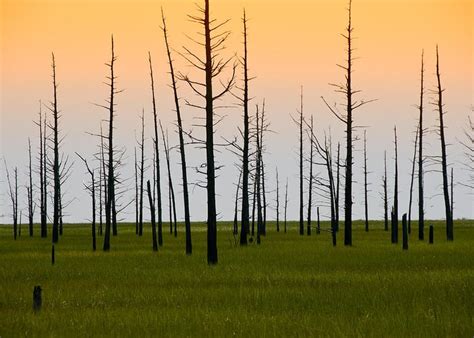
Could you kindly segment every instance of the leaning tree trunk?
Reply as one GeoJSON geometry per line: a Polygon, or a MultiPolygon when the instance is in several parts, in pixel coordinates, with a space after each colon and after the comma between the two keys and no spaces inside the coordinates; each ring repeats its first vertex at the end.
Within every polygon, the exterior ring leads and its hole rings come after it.
{"type": "Polygon", "coordinates": [[[158,242],[159,246],[163,246],[162,226],[163,222],[162,209],[161,186],[160,162],[159,149],[158,124],[158,120],[156,104],[154,85],[153,69],[152,66],[151,55],[149,52],[150,79],[151,81],[152,105],[153,109],[154,125],[154,150],[155,154],[156,186],[157,201],[158,231],[158,242]]]}
{"type": "Polygon", "coordinates": [[[439,62],[438,45],[436,48],[436,66],[437,88],[437,100],[436,104],[439,115],[439,133],[441,145],[441,159],[443,182],[443,192],[445,205],[446,223],[446,233],[448,242],[453,240],[453,223],[451,211],[451,207],[450,203],[447,161],[446,144],[445,134],[444,117],[445,112],[444,111],[443,97],[442,97],[444,89],[442,89],[440,73],[439,66],[439,62]]]}
{"type": "Polygon", "coordinates": [[[311,115],[310,124],[310,133],[309,131],[310,139],[310,144],[309,171],[308,194],[308,198],[307,221],[307,236],[311,235],[311,226],[312,226],[311,222],[312,200],[313,175],[313,155],[314,151],[313,142],[313,136],[314,132],[313,127],[313,115],[311,115]]]}
{"type": "Polygon", "coordinates": [[[150,182],[148,179],[147,184],[147,190],[150,208],[151,219],[152,231],[152,239],[153,251],[158,251],[158,246],[156,234],[155,210],[152,193],[151,190],[150,182]]]}
{"type": "Polygon", "coordinates": [[[172,59],[168,41],[165,17],[162,12],[164,38],[166,46],[172,84],[175,106],[177,117],[178,131],[180,150],[181,162],[182,180],[183,192],[184,214],[186,245],[186,255],[192,255],[192,249],[191,228],[189,199],[188,184],[186,160],[184,137],[179,99],[176,81],[172,59]]]}
{"type": "Polygon", "coordinates": [[[417,153],[417,148],[419,131],[419,127],[417,127],[415,136],[415,140],[413,157],[412,161],[411,178],[409,196],[408,218],[407,229],[409,235],[411,232],[411,218],[412,200],[412,196],[415,172],[416,157],[417,153]]]}

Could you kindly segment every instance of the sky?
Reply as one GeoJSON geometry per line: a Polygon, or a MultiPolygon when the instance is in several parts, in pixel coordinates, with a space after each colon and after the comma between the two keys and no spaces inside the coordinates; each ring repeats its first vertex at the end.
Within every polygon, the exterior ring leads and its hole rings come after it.
{"type": "MultiPolygon", "coordinates": [[[[20,205],[26,215],[27,144],[29,136],[36,150],[38,133],[33,121],[37,119],[40,99],[46,105],[52,98],[51,69],[51,53],[55,52],[59,87],[58,99],[62,115],[63,151],[74,162],[72,174],[65,186],[65,197],[70,203],[65,211],[66,223],[90,219],[90,200],[82,185],[88,177],[75,151],[90,159],[96,150],[97,139],[87,134],[97,132],[106,113],[94,104],[102,104],[107,97],[107,88],[104,84],[110,52],[110,35],[114,35],[117,60],[118,87],[125,90],[117,96],[116,143],[126,149],[126,160],[122,171],[132,188],[135,136],[140,127],[139,115],[145,110],[148,165],[151,158],[152,117],[147,55],[150,50],[154,63],[158,112],[174,146],[178,142],[174,124],[173,100],[162,33],[160,7],[165,12],[176,67],[181,73],[199,76],[178,53],[185,46],[196,48],[187,36],[198,39],[199,27],[188,21],[187,14],[196,14],[195,1],[173,0],[95,0],[1,0],[0,68],[1,82],[0,156],[4,157],[9,167],[19,166],[21,188],[20,205]]],[[[440,154],[440,145],[435,132],[438,121],[433,105],[435,82],[435,47],[439,44],[441,72],[447,115],[448,162],[455,168],[455,218],[474,218],[474,203],[471,191],[460,185],[470,174],[463,169],[464,154],[460,145],[473,103],[473,58],[474,4],[468,0],[353,0],[353,15],[356,55],[353,79],[359,98],[377,100],[358,111],[355,117],[359,138],[367,130],[369,179],[369,213],[372,220],[383,217],[381,194],[384,150],[387,154],[389,170],[389,192],[393,194],[393,127],[397,126],[399,138],[400,194],[400,212],[407,212],[414,132],[417,121],[421,51],[425,53],[426,78],[425,125],[429,127],[425,148],[426,155],[434,156],[440,154]]],[[[210,14],[219,20],[231,19],[226,28],[232,32],[223,54],[242,56],[242,14],[244,7],[248,17],[249,68],[253,79],[250,86],[252,113],[264,98],[271,131],[265,137],[269,217],[274,218],[275,172],[278,167],[282,192],[285,179],[289,180],[289,219],[297,219],[298,201],[297,128],[292,121],[298,107],[300,87],[304,88],[304,112],[306,117],[313,115],[318,136],[331,131],[334,142],[345,140],[343,126],[325,107],[322,96],[329,102],[341,104],[345,101],[329,84],[344,81],[344,74],[337,64],[345,61],[345,43],[342,37],[347,21],[347,2],[338,0],[212,0],[210,14]]],[[[217,160],[223,167],[217,180],[219,219],[233,219],[233,201],[238,173],[235,154],[218,147],[217,160]]],[[[429,166],[425,177],[426,195],[426,218],[444,218],[439,167],[429,166]]],[[[230,95],[222,100],[227,108],[219,112],[226,117],[218,128],[217,141],[238,135],[242,112],[236,105],[236,99],[230,95]]],[[[357,141],[355,146],[354,219],[363,218],[362,142],[357,141]]],[[[185,99],[197,104],[200,100],[181,82],[179,88],[185,128],[203,136],[196,125],[203,113],[185,105],[185,99]]],[[[191,216],[193,220],[205,220],[206,192],[194,185],[191,189],[191,216]]],[[[1,196],[0,222],[10,222],[10,209],[5,182],[5,169],[2,161],[0,172],[1,196]]],[[[200,178],[193,169],[206,159],[203,150],[188,146],[190,181],[196,183],[200,178]]],[[[173,151],[171,161],[177,196],[178,218],[183,219],[178,152],[173,151]]],[[[328,210],[317,197],[313,207],[321,206],[322,218],[328,218],[328,210]]],[[[122,219],[134,220],[133,206],[120,215],[122,219]]],[[[413,208],[416,217],[417,198],[415,193],[413,208]]],[[[131,188],[126,198],[133,198],[131,188]]],[[[150,169],[145,178],[152,178],[150,169]]]]}

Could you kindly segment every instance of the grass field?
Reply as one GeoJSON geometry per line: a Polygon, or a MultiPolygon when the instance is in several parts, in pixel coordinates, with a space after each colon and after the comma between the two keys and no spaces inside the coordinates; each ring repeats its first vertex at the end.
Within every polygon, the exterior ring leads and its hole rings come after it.
{"type": "MultiPolygon", "coordinates": [[[[409,250],[404,252],[399,245],[390,245],[390,233],[382,231],[380,222],[371,222],[373,229],[367,234],[357,225],[353,235],[353,247],[344,247],[340,234],[337,247],[332,247],[329,233],[298,236],[294,222],[287,234],[275,232],[273,223],[268,225],[268,233],[260,246],[253,244],[246,248],[235,247],[229,224],[221,223],[218,236],[219,264],[210,268],[206,262],[206,233],[202,224],[193,224],[193,256],[187,257],[184,252],[184,234],[181,230],[176,239],[168,233],[164,233],[164,246],[156,253],[152,252],[150,230],[148,224],[143,237],[137,238],[131,225],[120,225],[118,238],[113,236],[109,253],[91,251],[89,226],[66,225],[64,234],[56,248],[56,265],[51,265],[51,242],[38,237],[30,238],[24,235],[15,242],[10,227],[0,226],[0,337],[29,336],[135,336],[210,336],[217,337],[240,336],[323,336],[474,337],[474,222],[456,221],[455,226],[455,242],[447,243],[442,222],[429,222],[435,224],[435,245],[417,241],[417,234],[412,232],[409,250]],[[40,284],[43,289],[43,309],[35,315],[32,310],[32,286],[40,284]]],[[[102,238],[98,236],[98,247],[101,248],[102,238]]]]}

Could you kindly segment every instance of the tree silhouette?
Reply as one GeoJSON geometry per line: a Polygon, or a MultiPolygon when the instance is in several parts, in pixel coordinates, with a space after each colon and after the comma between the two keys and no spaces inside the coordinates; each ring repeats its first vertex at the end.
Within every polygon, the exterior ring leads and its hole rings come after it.
{"type": "Polygon", "coordinates": [[[367,145],[366,130],[364,130],[364,182],[364,202],[365,222],[365,231],[368,232],[369,230],[369,221],[368,200],[368,179],[367,158],[367,145]]]}
{"type": "Polygon", "coordinates": [[[224,95],[230,91],[234,84],[236,65],[232,66],[232,74],[229,80],[225,82],[221,82],[223,86],[222,90],[215,95],[214,92],[213,80],[220,77],[227,66],[234,59],[231,57],[226,59],[222,58],[221,53],[224,48],[224,45],[231,32],[226,31],[219,33],[219,29],[229,21],[218,23],[215,19],[210,19],[210,0],[204,0],[204,7],[197,5],[198,11],[201,16],[188,15],[189,19],[193,22],[198,24],[203,30],[203,34],[204,42],[192,41],[196,42],[199,47],[204,47],[204,59],[188,48],[184,47],[185,53],[181,54],[192,66],[204,73],[205,81],[193,80],[187,75],[181,76],[181,79],[186,82],[195,94],[205,100],[205,106],[188,103],[196,108],[205,110],[205,119],[206,139],[204,143],[206,148],[206,170],[205,174],[207,179],[206,190],[207,188],[207,258],[208,264],[217,264],[218,260],[217,243],[217,212],[216,208],[215,175],[216,170],[214,152],[214,129],[215,125],[218,121],[214,121],[215,109],[215,101],[221,99],[224,95]]]}
{"type": "Polygon", "coordinates": [[[313,173],[313,155],[314,151],[313,140],[314,131],[313,124],[313,115],[311,115],[310,122],[309,130],[310,148],[309,167],[308,190],[308,194],[307,229],[307,235],[311,235],[311,216],[312,206],[313,180],[314,182],[313,173]]]}
{"type": "Polygon", "coordinates": [[[350,0],[348,7],[348,24],[346,28],[346,33],[342,35],[347,43],[347,54],[346,65],[337,65],[345,71],[345,83],[341,84],[332,84],[338,93],[342,93],[345,97],[345,113],[339,113],[336,107],[331,107],[323,97],[322,99],[334,116],[344,124],[346,128],[346,149],[345,172],[345,189],[344,212],[345,216],[344,225],[344,243],[347,247],[352,245],[352,210],[353,204],[352,195],[353,165],[353,140],[354,142],[353,132],[355,127],[353,117],[353,113],[359,108],[374,100],[365,101],[363,100],[358,101],[354,99],[354,95],[360,92],[360,90],[355,90],[352,84],[353,62],[354,58],[353,53],[354,52],[353,43],[352,8],[352,1],[350,0]]]}
{"type": "Polygon", "coordinates": [[[90,185],[84,184],[85,189],[91,194],[91,200],[92,206],[91,204],[92,221],[91,225],[92,241],[92,247],[94,252],[96,249],[96,191],[95,186],[96,188],[94,169],[91,169],[88,164],[87,160],[78,153],[76,151],[76,155],[83,161],[85,165],[87,170],[91,177],[91,181],[90,185]]]}
{"type": "Polygon", "coordinates": [[[177,237],[177,223],[176,206],[174,188],[173,184],[171,168],[170,159],[170,149],[168,137],[168,132],[165,133],[160,120],[160,127],[164,146],[166,162],[167,166],[168,174],[169,200],[170,220],[170,234],[174,232],[174,236],[177,237]]]}
{"type": "Polygon", "coordinates": [[[287,233],[287,219],[288,201],[288,177],[286,181],[285,192],[284,210],[284,233],[287,233]]]}
{"type": "Polygon", "coordinates": [[[439,64],[439,59],[438,46],[436,46],[436,69],[437,87],[436,92],[437,98],[435,103],[436,109],[438,113],[439,123],[439,133],[441,148],[441,162],[443,182],[443,193],[445,206],[446,222],[446,230],[447,240],[451,242],[454,238],[453,227],[453,221],[452,217],[450,200],[449,191],[447,160],[446,143],[445,132],[444,115],[447,113],[444,111],[443,94],[444,90],[441,84],[441,78],[439,64]]]}
{"type": "Polygon", "coordinates": [[[397,129],[395,125],[394,128],[394,189],[393,210],[393,221],[396,225],[397,228],[398,226],[398,194],[398,148],[397,129]]]}
{"type": "Polygon", "coordinates": [[[47,138],[46,133],[46,124],[47,126],[46,116],[42,114],[42,103],[40,100],[39,105],[39,117],[38,122],[35,122],[39,129],[39,161],[40,195],[40,221],[41,237],[46,239],[47,235],[47,169],[47,147],[46,142],[47,138]]]}
{"type": "Polygon", "coordinates": [[[13,232],[14,240],[16,240],[18,235],[18,172],[17,167],[14,168],[13,173],[13,184],[11,179],[6,160],[4,158],[4,163],[5,167],[8,186],[8,193],[11,203],[12,210],[13,226],[13,232]]]}
{"type": "Polygon", "coordinates": [[[142,112],[141,119],[141,135],[140,140],[138,143],[138,147],[140,151],[140,157],[138,170],[139,182],[139,208],[138,231],[138,235],[142,237],[143,231],[143,214],[144,204],[143,200],[144,190],[144,183],[145,161],[144,157],[145,149],[145,139],[144,133],[145,125],[144,112],[142,112]]]}
{"type": "Polygon", "coordinates": [[[35,206],[33,196],[33,176],[32,161],[32,157],[31,142],[29,137],[28,139],[28,149],[29,161],[28,170],[29,182],[27,188],[28,210],[29,235],[31,238],[33,235],[33,223],[35,206]]]}
{"type": "Polygon", "coordinates": [[[280,198],[279,189],[280,185],[279,180],[278,168],[276,168],[276,229],[278,233],[280,230],[280,198]]]}
{"type": "Polygon", "coordinates": [[[411,177],[409,195],[408,217],[407,226],[408,234],[412,233],[411,232],[411,219],[412,199],[413,185],[414,183],[415,169],[417,150],[418,141],[419,129],[419,125],[416,130],[415,137],[414,146],[414,150],[412,162],[411,177]]]}
{"type": "Polygon", "coordinates": [[[387,173],[387,166],[386,155],[386,151],[384,151],[384,174],[382,178],[383,196],[384,216],[384,230],[388,232],[388,194],[387,173]]]}
{"type": "Polygon", "coordinates": [[[421,58],[420,85],[420,102],[418,107],[419,113],[419,125],[418,129],[419,134],[418,159],[418,234],[419,240],[424,240],[424,184],[423,179],[424,175],[423,166],[424,159],[423,154],[423,138],[424,134],[423,119],[423,109],[424,87],[424,51],[422,51],[421,58]]]}
{"type": "Polygon", "coordinates": [[[155,209],[153,199],[153,194],[152,194],[150,181],[148,179],[147,184],[147,189],[148,197],[150,208],[151,219],[152,231],[152,241],[153,251],[158,251],[158,246],[156,234],[156,226],[155,213],[155,209]]]}
{"type": "Polygon", "coordinates": [[[179,141],[179,149],[181,161],[182,181],[183,192],[184,212],[185,233],[186,241],[186,254],[191,256],[192,251],[191,224],[189,206],[188,180],[187,173],[185,147],[184,136],[181,113],[177,88],[175,73],[170,49],[168,39],[165,17],[162,9],[162,14],[163,28],[162,26],[167,53],[174,98],[177,121],[179,141]]]}
{"type": "Polygon", "coordinates": [[[59,129],[59,120],[60,116],[58,108],[57,95],[56,68],[54,53],[52,53],[52,68],[53,90],[53,100],[49,108],[53,115],[53,121],[50,127],[52,131],[53,153],[53,161],[52,165],[53,183],[54,188],[53,193],[53,216],[52,239],[53,243],[57,243],[61,229],[59,229],[60,225],[61,211],[61,173],[59,147],[60,142],[59,129]]]}
{"type": "Polygon", "coordinates": [[[234,206],[234,211],[233,230],[233,234],[234,236],[238,235],[238,211],[239,195],[239,191],[241,186],[242,172],[243,171],[240,171],[238,181],[236,187],[235,199],[234,206]]]}

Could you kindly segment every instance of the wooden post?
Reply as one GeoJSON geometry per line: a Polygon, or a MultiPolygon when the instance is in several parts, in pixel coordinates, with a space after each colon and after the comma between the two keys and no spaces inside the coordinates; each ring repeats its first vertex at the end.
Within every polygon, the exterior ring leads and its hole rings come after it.
{"type": "Polygon", "coordinates": [[[429,230],[429,244],[433,244],[434,242],[434,229],[433,225],[430,225],[429,230]]]}
{"type": "Polygon", "coordinates": [[[403,250],[408,250],[408,234],[407,219],[407,215],[405,212],[402,217],[402,227],[403,245],[403,250]]]}

